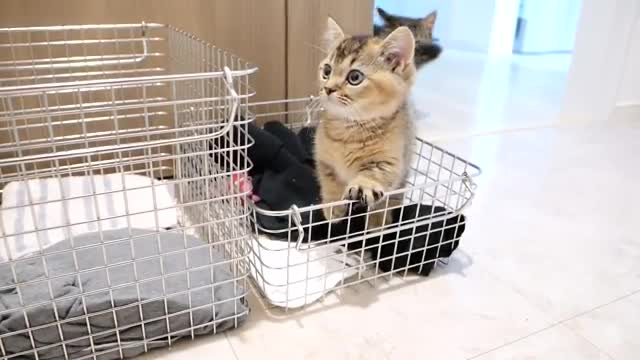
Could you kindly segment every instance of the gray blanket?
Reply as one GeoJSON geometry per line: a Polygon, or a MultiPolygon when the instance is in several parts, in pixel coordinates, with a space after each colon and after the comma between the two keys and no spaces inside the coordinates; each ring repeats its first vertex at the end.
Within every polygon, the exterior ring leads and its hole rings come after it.
{"type": "Polygon", "coordinates": [[[130,238],[128,229],[104,231],[101,239],[99,232],[73,238],[74,252],[64,251],[71,249],[71,241],[65,241],[47,248],[43,257],[27,257],[14,263],[15,275],[8,263],[0,264],[0,335],[7,356],[20,354],[19,359],[35,358],[32,348],[37,348],[39,359],[76,358],[96,352],[99,359],[120,359],[120,348],[124,357],[131,357],[149,349],[168,345],[168,333],[172,341],[187,336],[214,333],[234,327],[245,320],[248,312],[244,297],[245,290],[236,285],[227,263],[223,263],[223,257],[208,244],[179,232],[166,232],[159,235],[143,230],[133,230],[130,238]]]}

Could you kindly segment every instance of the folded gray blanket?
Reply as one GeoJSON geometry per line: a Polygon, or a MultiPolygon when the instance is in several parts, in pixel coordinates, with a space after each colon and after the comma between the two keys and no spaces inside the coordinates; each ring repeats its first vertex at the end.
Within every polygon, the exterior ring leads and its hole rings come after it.
{"type": "Polygon", "coordinates": [[[214,333],[234,327],[245,320],[248,312],[244,289],[237,285],[227,263],[214,247],[182,232],[165,232],[158,234],[143,230],[122,229],[82,235],[73,238],[74,258],[70,240],[58,243],[46,249],[42,257],[28,257],[14,262],[15,278],[9,263],[0,264],[0,335],[7,356],[22,354],[15,358],[34,359],[33,347],[37,349],[39,359],[78,358],[94,352],[100,354],[97,359],[114,359],[118,358],[135,356],[147,349],[167,346],[169,337],[173,341],[185,336],[214,333]]]}

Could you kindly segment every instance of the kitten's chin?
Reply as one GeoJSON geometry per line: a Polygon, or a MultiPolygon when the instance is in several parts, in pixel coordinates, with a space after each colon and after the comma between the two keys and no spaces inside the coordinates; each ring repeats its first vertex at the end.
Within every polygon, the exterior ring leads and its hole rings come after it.
{"type": "Polygon", "coordinates": [[[321,97],[321,103],[324,109],[329,116],[336,119],[353,120],[366,120],[393,115],[399,105],[393,103],[371,104],[366,105],[356,104],[350,106],[346,106],[335,100],[325,97],[321,97]]]}
{"type": "Polygon", "coordinates": [[[323,107],[326,112],[331,118],[344,120],[349,121],[359,121],[371,119],[381,116],[376,113],[369,112],[356,109],[352,109],[346,106],[341,104],[337,104],[329,101],[330,102],[323,103],[323,107]]]}
{"type": "Polygon", "coordinates": [[[340,118],[349,118],[349,112],[346,106],[336,102],[324,96],[321,100],[322,105],[324,109],[331,117],[340,118]]]}
{"type": "Polygon", "coordinates": [[[334,103],[330,101],[327,101],[322,104],[325,110],[331,117],[341,119],[348,119],[354,116],[348,111],[346,106],[334,103]]]}

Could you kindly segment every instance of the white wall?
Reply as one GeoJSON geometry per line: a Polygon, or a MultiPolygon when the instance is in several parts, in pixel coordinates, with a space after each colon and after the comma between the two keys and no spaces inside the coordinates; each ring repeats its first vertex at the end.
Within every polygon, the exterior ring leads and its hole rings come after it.
{"type": "Polygon", "coordinates": [[[510,56],[513,52],[514,40],[520,2],[517,0],[496,0],[491,33],[490,37],[489,54],[497,56],[510,56]]]}
{"type": "Polygon", "coordinates": [[[523,0],[523,10],[521,16],[525,19],[526,23],[523,34],[522,46],[519,51],[528,52],[572,51],[574,47],[574,41],[576,32],[576,28],[580,14],[581,0],[523,0]]]}
{"type": "Polygon", "coordinates": [[[448,31],[448,39],[443,39],[443,46],[456,49],[471,51],[488,52],[490,44],[496,0],[483,0],[461,1],[449,1],[451,9],[451,16],[448,20],[447,24],[443,23],[448,31]]]}
{"type": "Polygon", "coordinates": [[[639,10],[629,41],[629,46],[626,58],[626,64],[623,73],[620,86],[617,97],[617,105],[623,106],[628,105],[640,105],[640,12],[639,10]]]}
{"type": "Polygon", "coordinates": [[[640,41],[638,29],[638,20],[640,16],[640,0],[583,0],[572,64],[569,72],[561,119],[568,122],[601,121],[609,119],[622,101],[640,101],[638,85],[638,66],[640,59],[637,46],[640,41]]]}

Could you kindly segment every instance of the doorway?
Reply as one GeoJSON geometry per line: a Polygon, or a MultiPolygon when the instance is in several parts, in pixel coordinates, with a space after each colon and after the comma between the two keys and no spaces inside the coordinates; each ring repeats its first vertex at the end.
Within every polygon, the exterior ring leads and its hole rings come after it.
{"type": "MultiPolygon", "coordinates": [[[[452,0],[376,0],[374,5],[392,14],[417,18],[436,10],[438,16],[432,33],[444,50],[438,59],[419,70],[413,96],[419,110],[420,123],[428,137],[435,137],[482,133],[516,128],[544,126],[554,122],[559,111],[564,94],[567,75],[570,65],[581,4],[580,0],[557,1],[553,0],[476,0],[472,1],[452,0]]],[[[382,19],[374,13],[374,22],[381,25],[382,19]]]]}

